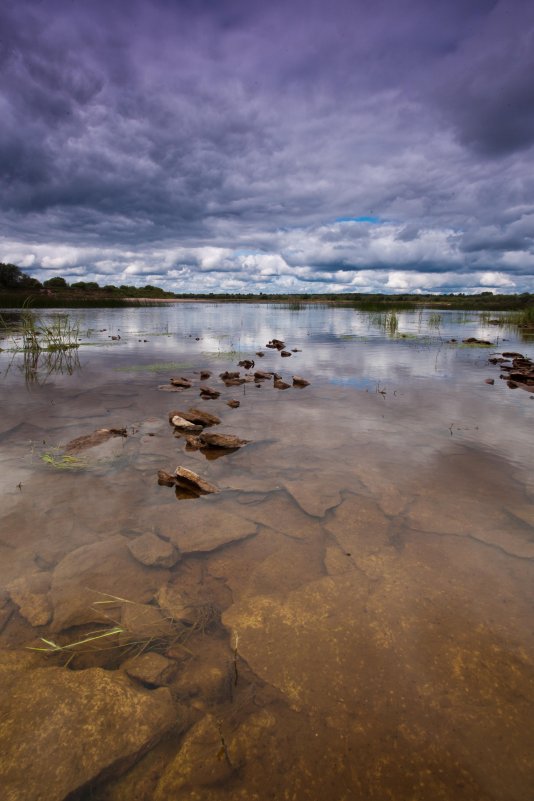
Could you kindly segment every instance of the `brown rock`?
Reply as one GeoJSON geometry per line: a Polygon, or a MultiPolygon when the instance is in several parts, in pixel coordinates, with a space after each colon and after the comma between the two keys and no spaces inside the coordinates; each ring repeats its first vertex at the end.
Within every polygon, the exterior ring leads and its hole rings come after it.
{"type": "Polygon", "coordinates": [[[218,493],[219,489],[202,478],[193,471],[181,466],[178,466],[175,471],[175,476],[178,484],[183,484],[188,489],[192,489],[200,494],[218,493]]]}
{"type": "Polygon", "coordinates": [[[494,383],[494,379],[490,378],[486,378],[488,379],[485,379],[485,383],[491,385],[495,384],[494,383]]]}
{"type": "Polygon", "coordinates": [[[255,353],[257,354],[256,355],[261,358],[262,357],[264,357],[264,352],[260,351],[255,353]]]}
{"type": "Polygon", "coordinates": [[[260,371],[256,371],[254,374],[254,378],[256,381],[265,380],[271,380],[273,376],[273,372],[260,371]]]}
{"type": "Polygon", "coordinates": [[[238,364],[246,369],[250,369],[254,367],[254,362],[255,361],[246,359],[241,361],[238,364]]]}
{"type": "Polygon", "coordinates": [[[16,579],[7,586],[7,591],[12,600],[19,608],[20,614],[34,627],[46,625],[52,617],[52,608],[48,594],[51,582],[50,572],[38,572],[16,579]]]}
{"type": "Polygon", "coordinates": [[[77,453],[89,448],[102,444],[112,437],[126,437],[127,433],[126,428],[116,429],[109,429],[103,428],[97,430],[91,434],[78,437],[70,441],[65,447],[65,452],[70,453],[77,453]]]}
{"type": "Polygon", "coordinates": [[[470,337],[468,338],[463,340],[463,344],[468,344],[486,346],[493,346],[493,343],[484,340],[480,340],[474,337],[470,337]]]}
{"type": "Polygon", "coordinates": [[[0,701],[0,740],[2,752],[0,767],[0,781],[5,801],[61,801],[90,783],[95,783],[104,775],[123,772],[155,744],[177,719],[170,691],[164,688],[150,691],[134,686],[126,676],[97,668],[74,672],[57,666],[15,672],[9,676],[9,691],[4,692],[0,701]]]}
{"type": "Polygon", "coordinates": [[[232,378],[234,379],[229,379],[225,381],[224,382],[225,386],[229,387],[232,386],[238,386],[243,384],[247,382],[245,378],[232,378]]]}
{"type": "Polygon", "coordinates": [[[231,379],[239,378],[240,376],[240,372],[238,371],[224,371],[224,372],[219,375],[219,376],[223,381],[227,381],[231,379]]]}
{"type": "Polygon", "coordinates": [[[203,432],[198,438],[204,447],[220,448],[227,449],[237,449],[248,443],[249,441],[240,439],[237,436],[203,432]]]}
{"type": "Polygon", "coordinates": [[[206,380],[210,378],[212,374],[211,371],[205,370],[203,370],[200,372],[200,376],[201,380],[206,380]]]}
{"type": "Polygon", "coordinates": [[[303,378],[299,376],[294,375],[293,378],[293,386],[304,387],[309,386],[310,382],[303,378]]]}
{"type": "Polygon", "coordinates": [[[130,677],[143,683],[155,686],[164,686],[170,683],[176,673],[177,667],[176,662],[166,658],[160,654],[152,652],[148,652],[132,658],[123,664],[123,668],[130,677]]]}
{"type": "Polygon", "coordinates": [[[121,626],[123,630],[120,636],[120,642],[123,646],[130,642],[137,643],[140,647],[150,643],[154,645],[165,642],[172,643],[176,638],[178,630],[169,618],[165,617],[159,607],[149,604],[128,603],[123,606],[121,614],[121,626]]]}
{"type": "Polygon", "coordinates": [[[242,540],[255,534],[257,529],[256,521],[236,515],[233,503],[208,502],[207,498],[202,504],[185,504],[179,515],[174,508],[162,508],[146,513],[146,517],[154,524],[159,535],[171,541],[182,554],[212,551],[231,542],[242,540]]]}
{"type": "Polygon", "coordinates": [[[220,392],[209,387],[205,386],[200,386],[200,395],[205,399],[216,399],[220,396],[220,392]]]}
{"type": "Polygon", "coordinates": [[[182,377],[178,378],[170,378],[170,382],[172,386],[184,388],[184,389],[192,387],[192,383],[189,379],[182,377]]]}
{"type": "Polygon", "coordinates": [[[163,470],[158,470],[158,483],[161,485],[170,486],[174,486],[176,482],[175,476],[174,476],[163,470]]]}
{"type": "Polygon", "coordinates": [[[280,379],[276,379],[273,383],[274,388],[284,390],[290,387],[290,385],[282,380],[280,379]]]}
{"type": "Polygon", "coordinates": [[[131,602],[144,603],[151,599],[156,588],[167,579],[168,573],[165,569],[155,568],[148,570],[133,558],[128,548],[128,540],[119,534],[107,539],[78,548],[62,559],[53,571],[50,595],[54,611],[52,630],[59,631],[72,626],[95,622],[109,623],[110,608],[123,606],[121,598],[131,602]],[[102,602],[113,600],[111,604],[102,602]]]}
{"type": "Polygon", "coordinates": [[[210,413],[193,408],[191,408],[185,412],[176,410],[169,413],[169,421],[171,421],[173,416],[178,415],[188,421],[204,426],[209,426],[219,424],[221,421],[219,417],[210,413]]]}
{"type": "Polygon", "coordinates": [[[280,357],[289,357],[292,355],[291,352],[283,350],[282,350],[280,355],[282,356],[280,357]]]}
{"type": "Polygon", "coordinates": [[[146,533],[128,542],[128,548],[131,554],[141,563],[148,566],[165,567],[172,567],[180,559],[180,555],[171,543],[162,540],[153,534],[146,533]]]}
{"type": "Polygon", "coordinates": [[[191,422],[187,420],[179,415],[174,415],[171,420],[173,426],[178,429],[187,430],[193,432],[202,430],[202,426],[191,422]]]}
{"type": "Polygon", "coordinates": [[[227,401],[227,405],[231,408],[238,408],[240,405],[240,401],[233,399],[227,401]]]}

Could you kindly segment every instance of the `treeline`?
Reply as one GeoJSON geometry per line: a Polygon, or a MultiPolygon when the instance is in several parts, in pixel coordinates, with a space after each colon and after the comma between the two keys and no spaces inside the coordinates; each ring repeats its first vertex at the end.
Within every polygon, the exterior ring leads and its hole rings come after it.
{"type": "Polygon", "coordinates": [[[453,293],[449,294],[433,294],[327,293],[236,293],[173,293],[151,285],[140,287],[129,285],[116,286],[111,284],[100,286],[97,282],[79,281],[70,284],[62,277],[53,277],[41,283],[36,279],[27,275],[17,265],[0,263],[0,305],[7,307],[18,307],[27,302],[34,306],[120,306],[143,299],[153,301],[169,299],[186,300],[204,300],[216,302],[266,302],[298,305],[313,302],[347,304],[365,310],[379,310],[388,308],[407,309],[422,307],[445,309],[485,310],[489,311],[508,310],[522,310],[534,307],[534,293],[510,294],[495,294],[489,290],[478,294],[453,293]]]}

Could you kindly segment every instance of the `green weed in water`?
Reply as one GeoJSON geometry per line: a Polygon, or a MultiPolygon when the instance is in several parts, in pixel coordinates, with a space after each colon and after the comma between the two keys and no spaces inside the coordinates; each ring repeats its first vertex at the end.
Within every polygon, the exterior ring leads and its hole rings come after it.
{"type": "Polygon", "coordinates": [[[87,463],[83,460],[77,457],[64,454],[55,454],[52,452],[44,452],[40,457],[44,463],[58,470],[79,470],[87,467],[87,463]]]}

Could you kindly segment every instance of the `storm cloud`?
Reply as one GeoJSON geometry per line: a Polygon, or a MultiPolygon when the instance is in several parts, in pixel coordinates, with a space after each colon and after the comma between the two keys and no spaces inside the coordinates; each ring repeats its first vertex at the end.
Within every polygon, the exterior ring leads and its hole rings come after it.
{"type": "Polygon", "coordinates": [[[177,291],[426,291],[531,291],[534,272],[534,6],[526,0],[435,0],[269,2],[167,0],[83,3],[78,0],[8,1],[0,7],[0,221],[0,260],[14,262],[40,279],[60,274],[70,280],[95,279],[105,283],[155,283],[177,291]]]}

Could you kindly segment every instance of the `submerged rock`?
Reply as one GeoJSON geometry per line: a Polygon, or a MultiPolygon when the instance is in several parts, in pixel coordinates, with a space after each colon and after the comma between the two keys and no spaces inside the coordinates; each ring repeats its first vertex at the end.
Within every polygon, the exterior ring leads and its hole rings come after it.
{"type": "Polygon", "coordinates": [[[123,606],[121,614],[121,626],[123,630],[120,635],[120,644],[125,645],[129,643],[134,643],[142,647],[149,644],[156,645],[163,642],[170,643],[176,638],[177,631],[171,620],[165,617],[159,607],[149,604],[128,603],[123,606]]]}
{"type": "Polygon", "coordinates": [[[178,484],[184,484],[186,488],[195,490],[202,494],[218,493],[219,489],[201,477],[193,471],[181,466],[176,468],[175,473],[176,480],[178,484]]]}
{"type": "Polygon", "coordinates": [[[273,376],[273,372],[261,371],[256,371],[254,374],[254,378],[256,381],[267,380],[271,380],[273,376]]]}
{"type": "Polygon", "coordinates": [[[478,339],[474,337],[470,337],[468,338],[463,340],[463,344],[465,344],[485,346],[491,347],[495,343],[492,343],[488,341],[478,339]]]}
{"type": "Polygon", "coordinates": [[[488,379],[485,379],[485,383],[490,385],[494,385],[494,379],[490,378],[486,378],[488,379]]]}
{"type": "Polygon", "coordinates": [[[238,371],[224,371],[224,372],[219,375],[219,376],[223,381],[227,381],[231,379],[235,379],[240,377],[240,372],[238,371]]]}
{"type": "Polygon", "coordinates": [[[183,554],[212,551],[231,542],[237,541],[255,535],[257,528],[256,522],[237,515],[234,511],[234,505],[226,502],[209,503],[207,498],[204,504],[184,504],[179,513],[174,507],[154,509],[146,513],[146,519],[155,529],[160,536],[171,541],[183,554]]]}
{"type": "Polygon", "coordinates": [[[216,399],[220,396],[220,392],[211,388],[203,385],[200,389],[200,394],[202,398],[207,399],[216,399]]]}
{"type": "Polygon", "coordinates": [[[261,358],[265,356],[264,352],[260,351],[255,353],[257,354],[256,355],[261,358]]]}
{"type": "Polygon", "coordinates": [[[198,438],[203,447],[229,449],[238,449],[244,445],[248,444],[249,440],[243,440],[234,435],[228,435],[204,432],[198,438]]]}
{"type": "Polygon", "coordinates": [[[283,357],[289,357],[292,355],[291,352],[284,350],[282,350],[280,354],[282,358],[283,357]]]}
{"type": "Polygon", "coordinates": [[[147,684],[154,686],[164,686],[170,683],[176,674],[177,666],[176,662],[165,657],[158,653],[151,652],[144,653],[130,659],[124,663],[123,668],[128,676],[141,682],[147,684]]]}
{"type": "Polygon", "coordinates": [[[231,399],[226,402],[229,407],[232,408],[238,408],[240,405],[240,401],[233,399],[231,399]]]}
{"type": "Polygon", "coordinates": [[[239,366],[241,366],[248,370],[249,369],[253,368],[255,364],[253,360],[246,359],[238,362],[239,366]]]}
{"type": "Polygon", "coordinates": [[[284,390],[289,388],[290,386],[289,384],[285,382],[281,379],[275,379],[273,383],[274,388],[284,390]]]}
{"type": "Polygon", "coordinates": [[[128,542],[128,548],[131,554],[141,563],[148,566],[165,567],[173,567],[180,558],[180,555],[171,543],[162,540],[153,534],[146,533],[128,542]]]}
{"type": "Polygon", "coordinates": [[[184,388],[184,389],[192,387],[192,383],[189,379],[182,377],[177,378],[170,378],[170,382],[172,386],[184,388]]]}
{"type": "Polygon", "coordinates": [[[0,781],[6,801],[61,801],[74,792],[112,772],[122,773],[155,744],[177,719],[169,689],[147,690],[134,686],[125,675],[96,668],[76,672],[56,666],[22,671],[18,669],[4,677],[4,691],[0,700],[0,740],[2,755],[0,766],[0,781]]]}
{"type": "Polygon", "coordinates": [[[119,534],[105,540],[78,548],[61,560],[53,571],[50,595],[54,611],[52,630],[59,631],[72,626],[95,622],[109,623],[109,613],[112,606],[121,607],[123,598],[130,602],[145,603],[151,599],[155,590],[169,576],[166,569],[153,567],[150,571],[133,558],[128,548],[128,540],[119,534]],[[114,603],[101,604],[110,600],[114,603]]]}
{"type": "Polygon", "coordinates": [[[210,413],[200,410],[191,407],[187,412],[173,410],[169,414],[169,421],[171,422],[173,417],[177,415],[190,422],[204,426],[210,426],[220,424],[221,421],[219,417],[210,413]]]}
{"type": "Polygon", "coordinates": [[[210,378],[212,374],[211,371],[207,370],[203,370],[200,372],[200,376],[201,380],[206,380],[210,378]]]}
{"type": "Polygon", "coordinates": [[[294,375],[293,378],[293,386],[304,387],[309,386],[310,382],[303,378],[299,376],[294,375]]]}
{"type": "Polygon", "coordinates": [[[127,437],[127,432],[126,428],[116,429],[111,429],[103,428],[97,430],[91,434],[81,436],[69,441],[65,447],[65,453],[77,453],[89,448],[91,448],[101,444],[114,437],[127,437]]]}
{"type": "Polygon", "coordinates": [[[8,585],[7,591],[12,600],[19,608],[20,614],[34,627],[46,625],[52,617],[52,608],[48,594],[51,582],[51,578],[49,572],[38,572],[16,579],[8,585]]]}

